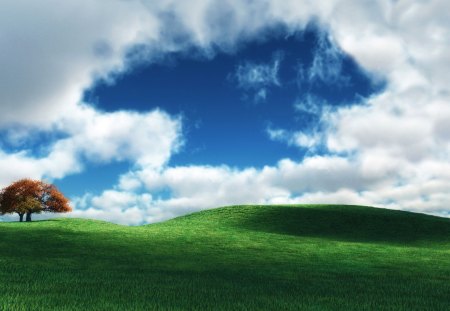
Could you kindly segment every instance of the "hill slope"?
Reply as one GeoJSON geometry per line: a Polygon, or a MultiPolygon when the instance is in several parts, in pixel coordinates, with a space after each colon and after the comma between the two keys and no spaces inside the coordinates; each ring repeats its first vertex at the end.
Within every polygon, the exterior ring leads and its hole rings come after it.
{"type": "Polygon", "coordinates": [[[450,220],[418,214],[359,206],[304,205],[300,206],[235,206],[199,212],[162,223],[137,227],[125,227],[104,222],[78,219],[60,219],[27,223],[0,223],[0,310],[80,310],[147,310],[152,309],[231,310],[299,310],[341,309],[346,310],[444,310],[450,308],[450,220]]]}

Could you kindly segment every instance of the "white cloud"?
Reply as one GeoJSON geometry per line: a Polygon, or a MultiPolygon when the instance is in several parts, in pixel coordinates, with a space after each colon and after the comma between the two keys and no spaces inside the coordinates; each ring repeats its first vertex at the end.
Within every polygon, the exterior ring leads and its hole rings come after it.
{"type": "Polygon", "coordinates": [[[275,129],[268,127],[266,131],[270,139],[276,141],[283,142],[290,146],[295,146],[303,148],[314,148],[321,142],[321,138],[319,134],[314,132],[308,133],[300,131],[296,132],[292,132],[282,129],[275,129]]]}
{"type": "Polygon", "coordinates": [[[297,99],[294,105],[295,110],[298,112],[320,117],[321,116],[323,115],[325,111],[330,110],[329,106],[325,101],[321,99],[316,96],[310,94],[306,94],[306,95],[302,97],[297,99]]]}
{"type": "Polygon", "coordinates": [[[340,86],[350,84],[349,78],[343,74],[342,68],[344,55],[337,45],[333,42],[333,38],[324,31],[318,36],[318,40],[311,66],[308,70],[307,76],[309,81],[312,83],[320,82],[332,86],[340,86]]]}
{"type": "Polygon", "coordinates": [[[44,127],[56,119],[67,114],[81,99],[82,91],[98,79],[125,69],[124,55],[132,45],[157,38],[159,30],[158,21],[152,12],[145,9],[139,1],[112,1],[107,4],[101,1],[61,1],[47,0],[38,2],[4,0],[0,14],[0,41],[1,49],[0,65],[2,69],[0,75],[0,126],[4,127],[11,123],[34,124],[44,127]]]}
{"type": "Polygon", "coordinates": [[[138,166],[143,166],[153,168],[161,167],[168,161],[173,153],[177,152],[182,143],[181,128],[181,120],[170,116],[160,110],[144,113],[121,111],[107,113],[98,111],[88,106],[78,106],[69,116],[61,119],[55,127],[57,131],[64,133],[67,137],[57,140],[47,147],[48,153],[41,157],[37,157],[24,151],[12,153],[0,152],[0,166],[2,173],[0,184],[4,185],[16,179],[25,177],[54,179],[63,177],[69,174],[82,171],[86,160],[99,163],[109,163],[113,161],[128,161],[138,166]]]}
{"type": "Polygon", "coordinates": [[[229,78],[236,81],[238,87],[246,91],[253,91],[254,95],[253,98],[255,102],[265,101],[268,93],[268,88],[273,87],[279,87],[281,84],[279,77],[279,69],[282,58],[282,54],[275,54],[271,63],[260,63],[256,64],[252,62],[247,61],[237,66],[236,70],[229,78]]]}
{"type": "Polygon", "coordinates": [[[267,134],[271,140],[285,143],[290,146],[294,146],[308,149],[308,154],[313,154],[316,152],[317,148],[323,146],[326,140],[326,129],[330,120],[330,116],[334,113],[336,109],[329,105],[322,99],[310,94],[306,94],[300,98],[298,98],[294,104],[295,111],[302,115],[306,115],[311,119],[307,123],[303,122],[302,124],[302,130],[298,131],[275,128],[269,125],[266,129],[267,134]]]}
{"type": "Polygon", "coordinates": [[[159,167],[166,163],[172,153],[177,151],[181,143],[181,120],[170,116],[163,111],[157,110],[145,113],[140,113],[128,111],[118,111],[110,113],[99,112],[85,105],[79,112],[78,119],[72,115],[68,120],[62,119],[62,123],[57,125],[63,130],[71,134],[69,138],[56,143],[55,148],[59,147],[58,144],[62,144],[64,149],[75,148],[90,160],[103,162],[128,160],[141,166],[159,167]]]}
{"type": "Polygon", "coordinates": [[[15,180],[22,178],[29,178],[40,179],[45,176],[51,178],[59,178],[68,174],[78,172],[81,170],[81,163],[77,160],[75,155],[72,150],[65,150],[55,149],[45,157],[39,158],[33,156],[24,151],[12,153],[6,153],[0,150],[0,169],[2,172],[0,179],[0,185],[3,187],[15,180]]]}
{"type": "Polygon", "coordinates": [[[139,206],[144,221],[151,222],[164,220],[175,216],[208,208],[236,204],[257,204],[302,202],[304,194],[322,192],[330,194],[345,189],[354,189],[346,192],[358,191],[361,185],[376,184],[379,180],[372,178],[363,178],[353,171],[351,163],[346,158],[332,157],[311,157],[300,163],[287,159],[280,161],[277,166],[272,167],[268,166],[261,169],[249,168],[241,170],[228,167],[192,166],[168,167],[162,170],[146,169],[130,172],[122,176],[119,183],[114,190],[108,190],[99,195],[80,198],[74,201],[78,216],[88,217],[97,211],[104,214],[106,209],[110,212],[110,217],[116,219],[122,223],[135,224],[121,219],[125,206],[132,208],[139,206]],[[151,201],[147,193],[155,193],[167,188],[170,192],[170,196],[166,198],[153,197],[151,201]],[[135,203],[142,201],[144,196],[148,196],[143,205],[135,203]],[[83,212],[89,206],[88,213],[83,212]],[[129,188],[130,183],[134,188],[129,188]]]}
{"type": "MultiPolygon", "coordinates": [[[[396,209],[410,210],[444,216],[448,216],[448,209],[444,203],[450,199],[450,194],[445,190],[450,187],[449,176],[450,168],[448,164],[445,173],[441,173],[441,178],[430,179],[423,176],[415,176],[408,179],[406,184],[399,184],[398,173],[394,170],[381,174],[371,174],[366,172],[365,163],[359,163],[343,157],[315,156],[307,158],[301,162],[295,162],[289,159],[282,160],[275,166],[268,166],[261,168],[234,169],[227,166],[216,167],[208,166],[189,166],[171,167],[161,170],[145,169],[130,172],[122,176],[121,183],[112,190],[107,190],[98,196],[91,196],[75,200],[76,217],[90,217],[95,214],[122,224],[136,224],[161,221],[177,216],[204,209],[237,204],[326,203],[372,205],[396,209]],[[142,218],[123,219],[123,214],[130,207],[142,218]],[[147,193],[157,193],[163,189],[170,191],[170,196],[161,198],[151,196],[147,193]],[[130,183],[134,186],[132,190],[127,187],[130,183]],[[124,185],[123,180],[128,180],[124,185]]],[[[433,167],[434,163],[428,163],[427,170],[435,177],[440,173],[435,170],[443,167],[433,167]]],[[[372,163],[375,168],[379,167],[379,163],[372,163]]]]}
{"type": "Polygon", "coordinates": [[[278,75],[280,59],[276,59],[270,64],[255,64],[247,62],[243,64],[238,66],[236,70],[235,76],[237,80],[239,87],[246,89],[251,88],[259,88],[262,86],[268,86],[272,85],[279,86],[280,84],[278,75]]]}

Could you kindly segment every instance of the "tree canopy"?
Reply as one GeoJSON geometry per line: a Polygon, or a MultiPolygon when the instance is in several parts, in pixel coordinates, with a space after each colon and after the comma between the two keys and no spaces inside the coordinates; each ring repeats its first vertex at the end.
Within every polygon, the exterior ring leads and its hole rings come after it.
{"type": "Polygon", "coordinates": [[[23,216],[26,215],[26,221],[31,221],[31,213],[51,212],[62,213],[72,211],[68,200],[54,185],[37,180],[27,179],[21,179],[2,189],[0,193],[0,214],[18,213],[21,221],[23,221],[23,216]]]}

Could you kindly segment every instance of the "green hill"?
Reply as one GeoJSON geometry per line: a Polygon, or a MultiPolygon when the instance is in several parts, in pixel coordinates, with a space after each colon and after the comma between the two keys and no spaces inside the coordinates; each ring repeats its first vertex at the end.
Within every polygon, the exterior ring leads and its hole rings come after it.
{"type": "Polygon", "coordinates": [[[26,223],[0,223],[0,310],[191,310],[450,310],[450,219],[398,211],[359,206],[303,205],[299,206],[235,206],[203,211],[157,224],[135,227],[127,227],[99,221],[76,219],[59,219],[26,223]]]}

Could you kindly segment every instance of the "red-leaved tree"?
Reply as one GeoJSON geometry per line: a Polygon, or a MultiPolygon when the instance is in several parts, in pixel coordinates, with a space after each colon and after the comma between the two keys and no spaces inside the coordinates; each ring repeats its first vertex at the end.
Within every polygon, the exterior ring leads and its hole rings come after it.
{"type": "Polygon", "coordinates": [[[72,211],[72,210],[68,203],[68,200],[54,185],[46,183],[42,181],[29,179],[21,179],[4,188],[0,193],[0,214],[18,213],[21,221],[23,221],[23,216],[26,215],[26,221],[31,221],[31,217],[32,213],[51,212],[63,213],[72,211]]]}

